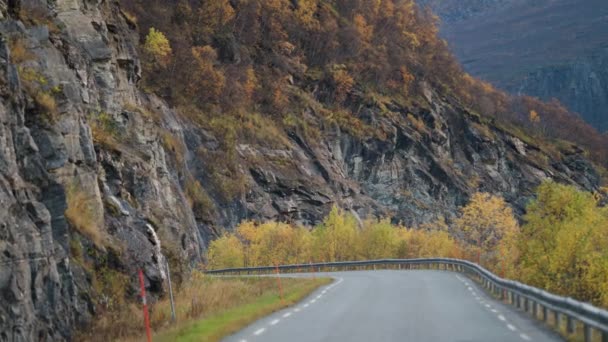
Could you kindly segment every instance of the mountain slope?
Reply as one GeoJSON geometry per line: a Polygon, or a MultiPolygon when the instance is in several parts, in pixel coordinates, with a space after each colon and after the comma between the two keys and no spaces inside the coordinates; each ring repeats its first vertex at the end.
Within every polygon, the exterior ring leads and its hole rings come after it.
{"type": "MultiPolygon", "coordinates": [[[[449,219],[475,190],[502,194],[520,213],[536,184],[549,178],[591,190],[598,188],[599,176],[581,148],[569,143],[554,144],[550,139],[530,134],[497,118],[478,114],[462,103],[476,104],[446,85],[464,77],[435,35],[435,27],[407,1],[401,1],[388,22],[418,34],[387,37],[363,8],[349,14],[350,2],[312,2],[311,13],[279,1],[203,2],[204,6],[156,1],[87,2],[1,1],[0,46],[0,210],[0,337],[10,340],[69,340],[76,329],[84,329],[99,313],[118,312],[137,295],[137,270],[143,269],[148,290],[156,297],[165,291],[166,260],[176,281],[201,259],[207,240],[245,219],[276,219],[315,225],[336,204],[362,217],[385,216],[411,225],[444,216],[449,219]],[[167,33],[172,50],[169,61],[150,55],[146,38],[152,25],[167,33]],[[193,25],[197,19],[216,26],[193,25]]],[[[484,103],[502,107],[496,98],[483,93],[484,103]]]]}
{"type": "Polygon", "coordinates": [[[607,95],[608,77],[605,66],[608,56],[606,41],[608,37],[608,6],[605,1],[597,0],[582,2],[573,0],[543,1],[506,0],[502,1],[445,1],[419,0],[420,4],[432,6],[443,20],[442,35],[447,39],[467,71],[513,93],[527,94],[545,99],[557,98],[572,110],[581,114],[585,120],[602,132],[608,129],[607,95]]]}

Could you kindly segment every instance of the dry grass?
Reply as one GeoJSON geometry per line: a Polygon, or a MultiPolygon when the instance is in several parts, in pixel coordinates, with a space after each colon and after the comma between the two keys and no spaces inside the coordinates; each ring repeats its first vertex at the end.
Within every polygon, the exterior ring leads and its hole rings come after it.
{"type": "MultiPolygon", "coordinates": [[[[257,278],[224,278],[208,276],[195,271],[191,277],[175,294],[175,301],[177,324],[172,324],[169,298],[164,298],[156,303],[150,305],[150,320],[156,341],[218,341],[223,337],[238,330],[257,319],[299,301],[319,286],[329,283],[330,279],[281,279],[285,296],[284,301],[280,301],[276,278],[263,277],[257,278]]],[[[89,341],[143,341],[145,336],[141,306],[136,304],[121,305],[122,311],[107,310],[97,317],[93,326],[79,336],[76,340],[89,341]]],[[[101,274],[105,286],[102,290],[116,298],[124,298],[123,277],[107,279],[101,274]]]]}
{"type": "Polygon", "coordinates": [[[184,184],[185,192],[186,196],[193,211],[196,215],[205,218],[211,218],[215,210],[215,205],[213,201],[209,195],[206,191],[201,185],[199,181],[195,179],[192,175],[188,175],[185,180],[185,186],[184,184]]]}
{"type": "Polygon", "coordinates": [[[34,56],[27,48],[24,43],[22,39],[14,38],[9,41],[9,46],[11,54],[11,62],[14,64],[20,64],[29,60],[33,60],[34,56]]]}
{"type": "Polygon", "coordinates": [[[414,129],[420,133],[424,134],[428,134],[429,132],[427,127],[425,123],[420,119],[416,117],[412,114],[407,114],[407,119],[409,122],[414,128],[414,129]]]}
{"type": "MultiPolygon", "coordinates": [[[[273,312],[298,302],[321,285],[329,283],[330,279],[281,279],[284,291],[284,301],[280,300],[276,278],[218,278],[199,276],[199,279],[180,294],[182,302],[178,302],[178,307],[183,307],[177,314],[180,325],[156,336],[156,341],[219,341],[225,336],[237,331],[256,320],[273,312]]],[[[160,317],[162,322],[166,322],[169,314],[169,307],[160,308],[156,307],[151,319],[158,325],[160,317]]]]}
{"type": "Polygon", "coordinates": [[[180,165],[184,162],[185,158],[186,148],[180,139],[176,137],[171,133],[167,131],[162,131],[160,134],[162,139],[162,143],[164,147],[167,152],[171,152],[174,154],[176,162],[180,165]]]}
{"type": "Polygon", "coordinates": [[[120,134],[116,123],[111,115],[102,112],[90,115],[91,117],[90,125],[94,142],[112,151],[124,151],[123,137],[120,134]]]}
{"type": "Polygon", "coordinates": [[[107,240],[102,231],[104,224],[103,212],[99,210],[100,206],[95,199],[94,195],[86,192],[78,184],[73,184],[68,188],[66,193],[67,201],[67,208],[64,214],[71,226],[84,236],[91,240],[98,248],[103,248],[107,244],[107,240]]]}
{"type": "Polygon", "coordinates": [[[138,20],[137,16],[129,12],[124,9],[121,9],[121,14],[124,16],[128,23],[129,23],[134,26],[136,26],[138,22],[138,20]]]}

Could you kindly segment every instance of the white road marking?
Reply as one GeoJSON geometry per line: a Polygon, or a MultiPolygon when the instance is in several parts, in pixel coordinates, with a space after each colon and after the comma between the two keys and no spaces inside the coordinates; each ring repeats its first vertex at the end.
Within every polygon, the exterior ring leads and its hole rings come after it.
{"type": "Polygon", "coordinates": [[[488,308],[491,308],[491,305],[487,304],[484,305],[488,308]]]}
{"type": "Polygon", "coordinates": [[[291,316],[292,313],[290,312],[285,313],[282,317],[285,318],[286,318],[290,316],[291,316]]]}
{"type": "Polygon", "coordinates": [[[301,309],[299,308],[294,308],[294,312],[300,312],[301,309]]]}
{"type": "Polygon", "coordinates": [[[521,335],[520,333],[520,337],[525,340],[528,341],[532,340],[531,339],[528,335],[522,333],[521,335]]]}
{"type": "Polygon", "coordinates": [[[323,296],[321,295],[319,295],[315,298],[318,299],[319,299],[323,296]]]}
{"type": "Polygon", "coordinates": [[[262,334],[263,332],[264,334],[265,328],[261,328],[259,329],[253,333],[254,335],[258,336],[262,334]]]}
{"type": "Polygon", "coordinates": [[[511,324],[507,324],[507,326],[510,330],[515,331],[517,330],[517,328],[511,324]]]}
{"type": "Polygon", "coordinates": [[[502,321],[506,321],[506,319],[503,315],[499,315],[498,318],[502,321]]]}
{"type": "Polygon", "coordinates": [[[238,342],[248,342],[244,339],[242,339],[238,342]]]}
{"type": "Polygon", "coordinates": [[[270,325],[275,325],[279,323],[280,321],[280,319],[277,319],[273,320],[271,323],[270,321],[270,325]]]}
{"type": "Polygon", "coordinates": [[[305,303],[303,306],[303,308],[305,308],[309,306],[310,304],[309,303],[305,303]]]}
{"type": "Polygon", "coordinates": [[[495,309],[491,309],[491,310],[493,313],[497,313],[499,312],[495,309]]]}

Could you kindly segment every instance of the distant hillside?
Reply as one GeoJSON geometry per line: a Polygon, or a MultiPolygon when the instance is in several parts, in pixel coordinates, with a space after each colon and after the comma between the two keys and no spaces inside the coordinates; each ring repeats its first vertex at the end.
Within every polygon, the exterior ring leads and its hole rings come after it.
{"type": "Polygon", "coordinates": [[[442,35],[446,38],[467,71],[513,93],[527,94],[545,99],[557,98],[570,109],[581,114],[585,120],[601,131],[608,130],[608,37],[608,2],[601,0],[578,1],[574,0],[543,0],[535,1],[513,0],[480,0],[458,1],[419,0],[419,4],[431,6],[443,20],[442,35]]]}

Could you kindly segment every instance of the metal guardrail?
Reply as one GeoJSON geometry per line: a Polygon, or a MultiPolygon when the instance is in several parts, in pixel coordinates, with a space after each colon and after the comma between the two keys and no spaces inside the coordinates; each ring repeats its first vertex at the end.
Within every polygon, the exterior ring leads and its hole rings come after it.
{"type": "Polygon", "coordinates": [[[560,330],[565,319],[566,325],[566,333],[571,334],[577,333],[576,322],[581,322],[583,329],[583,334],[585,342],[592,342],[594,330],[598,333],[602,342],[608,342],[608,311],[593,306],[573,299],[555,295],[543,290],[514,281],[501,278],[475,263],[463,260],[444,258],[426,258],[424,259],[388,259],[365,261],[335,262],[302,264],[212,270],[206,271],[207,274],[226,275],[261,274],[274,272],[278,269],[282,273],[314,271],[314,272],[365,269],[370,268],[421,269],[440,269],[460,272],[474,278],[494,296],[528,313],[532,314],[534,318],[548,322],[552,312],[554,327],[560,330]]]}

